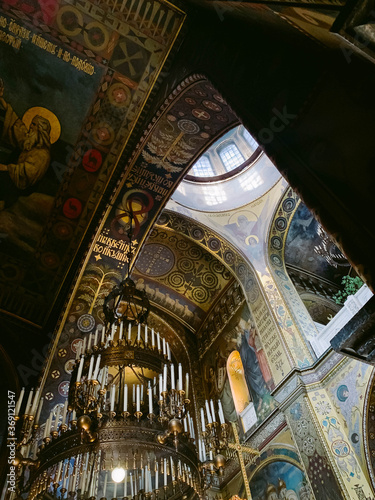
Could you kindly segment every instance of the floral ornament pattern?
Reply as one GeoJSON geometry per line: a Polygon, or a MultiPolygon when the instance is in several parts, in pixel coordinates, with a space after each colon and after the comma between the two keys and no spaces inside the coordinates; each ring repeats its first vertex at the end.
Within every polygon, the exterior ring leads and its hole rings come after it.
{"type": "Polygon", "coordinates": [[[315,409],[317,413],[323,416],[325,416],[329,414],[332,410],[331,404],[326,401],[320,401],[315,405],[315,409]]]}

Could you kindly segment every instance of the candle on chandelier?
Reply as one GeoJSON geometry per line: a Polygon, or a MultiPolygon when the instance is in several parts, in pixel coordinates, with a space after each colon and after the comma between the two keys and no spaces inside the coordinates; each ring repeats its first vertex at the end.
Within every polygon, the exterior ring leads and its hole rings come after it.
{"type": "Polygon", "coordinates": [[[164,337],[163,336],[162,343],[162,352],[165,357],[166,354],[166,342],[164,337]]]}
{"type": "Polygon", "coordinates": [[[212,420],[210,412],[209,407],[208,401],[206,399],[205,404],[206,410],[208,422],[208,424],[212,424],[212,420]]]}
{"type": "Polygon", "coordinates": [[[154,350],[155,344],[155,339],[154,328],[152,328],[151,333],[151,339],[152,347],[154,350]]]}
{"type": "Polygon", "coordinates": [[[66,475],[67,477],[66,472],[67,462],[65,459],[64,464],[62,476],[62,480],[63,480],[62,484],[62,488],[65,488],[66,490],[66,475]]]}
{"type": "Polygon", "coordinates": [[[80,382],[83,368],[84,360],[84,356],[81,356],[79,367],[78,369],[76,382],[80,382]]]}
{"type": "Polygon", "coordinates": [[[115,395],[115,386],[113,383],[111,387],[111,392],[110,407],[110,411],[112,412],[114,411],[115,395]]]}
{"type": "Polygon", "coordinates": [[[86,348],[87,339],[85,336],[83,342],[82,354],[85,354],[86,348]]]}
{"type": "Polygon", "coordinates": [[[138,329],[137,336],[137,340],[138,344],[140,341],[141,329],[141,325],[142,324],[138,323],[138,329]]]}
{"type": "Polygon", "coordinates": [[[215,412],[213,400],[211,398],[210,403],[211,413],[212,419],[215,424],[216,421],[216,412],[215,412]]]}
{"type": "Polygon", "coordinates": [[[97,380],[98,375],[100,366],[101,355],[99,354],[96,361],[95,369],[93,375],[93,379],[96,380],[97,380]]]}
{"type": "Polygon", "coordinates": [[[188,399],[189,393],[189,375],[190,374],[186,373],[185,380],[185,399],[188,399]]]}
{"type": "Polygon", "coordinates": [[[159,374],[159,401],[163,400],[162,399],[163,385],[163,375],[161,374],[159,374]]]}
{"type": "Polygon", "coordinates": [[[157,347],[159,352],[161,351],[160,336],[159,332],[157,332],[157,347]]]}
{"type": "Polygon", "coordinates": [[[122,340],[123,334],[123,323],[121,320],[120,327],[119,336],[119,340],[122,340]]]}
{"type": "Polygon", "coordinates": [[[219,415],[220,424],[224,424],[225,423],[225,419],[222,406],[222,405],[220,398],[218,401],[219,415]]]}
{"type": "Polygon", "coordinates": [[[149,381],[148,395],[149,399],[149,414],[152,414],[153,412],[153,406],[152,395],[152,391],[151,386],[149,381]]]}
{"type": "Polygon", "coordinates": [[[126,412],[128,411],[128,386],[126,383],[124,386],[124,394],[123,407],[123,411],[126,412]]]}
{"type": "Polygon", "coordinates": [[[55,476],[54,483],[57,483],[58,484],[60,480],[60,476],[63,462],[61,461],[60,460],[55,476]]]}
{"type": "Polygon", "coordinates": [[[188,412],[189,418],[189,425],[191,437],[194,441],[195,439],[195,434],[194,423],[192,418],[189,414],[188,412]]]}
{"type": "Polygon", "coordinates": [[[65,425],[67,410],[68,402],[67,398],[64,403],[63,411],[62,416],[62,425],[65,425]]]}
{"type": "Polygon", "coordinates": [[[40,417],[41,412],[43,405],[44,398],[42,397],[39,402],[39,404],[35,420],[35,425],[38,425],[40,417]]]}
{"type": "Polygon", "coordinates": [[[185,434],[186,433],[188,432],[187,423],[187,417],[185,416],[183,420],[184,430],[185,434]]]}
{"type": "Polygon", "coordinates": [[[175,390],[175,377],[174,368],[174,364],[171,364],[170,368],[171,372],[171,389],[174,390],[175,390]]]}
{"type": "Polygon", "coordinates": [[[202,432],[205,432],[206,430],[205,422],[204,411],[203,407],[201,407],[201,420],[202,428],[202,432]]]}
{"type": "Polygon", "coordinates": [[[178,377],[180,385],[179,390],[182,390],[183,376],[182,371],[182,367],[181,363],[179,363],[178,368],[178,377]]]}
{"type": "Polygon", "coordinates": [[[159,469],[158,471],[159,467],[157,460],[155,463],[155,489],[158,490],[159,484],[159,469]]]}
{"type": "Polygon", "coordinates": [[[25,391],[25,387],[22,387],[17,403],[15,409],[15,416],[18,416],[19,412],[23,399],[25,391]]]}
{"type": "Polygon", "coordinates": [[[50,416],[49,416],[46,421],[44,429],[43,438],[44,440],[48,435],[47,433],[48,429],[48,424],[50,416]]]}
{"type": "Polygon", "coordinates": [[[130,478],[131,494],[131,498],[134,498],[134,490],[132,476],[133,478],[132,474],[130,474],[130,478]]]}
{"type": "Polygon", "coordinates": [[[145,326],[145,345],[149,344],[148,343],[148,328],[146,324],[145,326]]]}
{"type": "Polygon", "coordinates": [[[131,322],[129,322],[128,327],[128,340],[130,343],[131,339],[131,329],[132,327],[131,322]]]}
{"type": "Polygon", "coordinates": [[[170,362],[171,360],[171,353],[168,341],[166,344],[167,352],[167,357],[170,362]]]}
{"type": "Polygon", "coordinates": [[[94,345],[97,346],[98,336],[98,327],[96,327],[94,342],[94,345]]]}
{"type": "Polygon", "coordinates": [[[156,396],[157,384],[156,376],[154,376],[153,383],[153,392],[154,396],[156,396]]]}
{"type": "Polygon", "coordinates": [[[144,399],[144,387],[142,383],[141,385],[141,403],[143,403],[144,399]]]}
{"type": "Polygon", "coordinates": [[[95,356],[91,355],[89,368],[88,375],[88,381],[92,379],[92,374],[94,362],[94,357],[95,356]]]}
{"type": "Polygon", "coordinates": [[[102,325],[102,329],[101,332],[102,330],[101,339],[101,343],[105,344],[104,343],[105,339],[105,327],[106,326],[102,325]]]}
{"type": "Polygon", "coordinates": [[[37,405],[39,401],[40,388],[38,388],[34,396],[30,414],[31,416],[35,416],[36,408],[37,410],[37,405]]]}
{"type": "Polygon", "coordinates": [[[28,413],[30,408],[33,396],[33,389],[31,389],[31,390],[28,397],[25,409],[25,414],[28,415],[30,414],[28,413]]]}
{"type": "Polygon", "coordinates": [[[168,486],[167,485],[167,461],[165,457],[164,459],[164,487],[168,486]]]}
{"type": "Polygon", "coordinates": [[[202,448],[202,455],[204,460],[202,461],[206,461],[206,453],[205,444],[203,440],[201,440],[202,448]]]}
{"type": "Polygon", "coordinates": [[[59,420],[60,416],[60,406],[58,406],[56,411],[56,415],[54,424],[53,431],[57,431],[58,429],[59,420]]]}
{"type": "Polygon", "coordinates": [[[167,366],[168,365],[164,364],[164,368],[163,381],[163,392],[167,392],[167,366]]]}
{"type": "Polygon", "coordinates": [[[137,383],[137,389],[136,387],[137,394],[136,407],[136,411],[139,412],[140,412],[140,387],[137,383]]]}
{"type": "Polygon", "coordinates": [[[90,334],[88,338],[87,349],[89,352],[90,348],[92,335],[90,334]]]}

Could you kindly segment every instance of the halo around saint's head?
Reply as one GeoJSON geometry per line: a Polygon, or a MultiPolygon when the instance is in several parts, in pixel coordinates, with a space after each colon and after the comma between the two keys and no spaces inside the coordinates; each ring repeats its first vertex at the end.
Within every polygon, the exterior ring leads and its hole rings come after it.
{"type": "Polygon", "coordinates": [[[42,107],[32,107],[27,110],[23,116],[22,120],[28,129],[33,119],[36,115],[40,116],[48,120],[51,126],[50,139],[51,145],[59,139],[61,132],[61,126],[59,121],[56,115],[52,112],[46,108],[42,107]]]}

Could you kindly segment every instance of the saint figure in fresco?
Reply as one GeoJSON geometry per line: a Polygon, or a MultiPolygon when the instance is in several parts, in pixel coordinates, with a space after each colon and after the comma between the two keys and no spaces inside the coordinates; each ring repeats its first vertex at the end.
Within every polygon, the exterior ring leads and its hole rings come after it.
{"type": "MultiPolygon", "coordinates": [[[[2,209],[7,205],[12,203],[21,195],[28,195],[31,189],[45,174],[50,164],[51,130],[51,123],[46,117],[36,114],[27,118],[31,118],[29,127],[17,116],[12,107],[4,98],[4,85],[0,78],[0,112],[3,118],[2,123],[1,142],[5,143],[18,153],[18,159],[6,165],[0,162],[0,209],[2,209]]],[[[44,108],[38,108],[45,111],[47,115],[55,116],[50,112],[44,108]]],[[[25,112],[24,121],[27,114],[25,112]]]]}
{"type": "Polygon", "coordinates": [[[218,392],[216,380],[216,376],[214,367],[211,364],[208,368],[208,372],[206,378],[209,399],[216,399],[218,394],[218,392]]]}
{"type": "Polygon", "coordinates": [[[260,341],[259,336],[256,330],[255,325],[251,323],[249,329],[249,339],[248,341],[250,346],[255,350],[256,356],[258,360],[259,366],[268,389],[271,390],[274,388],[273,378],[265,355],[263,347],[260,341]]]}
{"type": "Polygon", "coordinates": [[[244,369],[245,379],[252,397],[257,414],[266,413],[272,403],[272,399],[264,377],[257,357],[255,347],[251,346],[250,336],[250,332],[247,325],[243,319],[236,328],[237,334],[237,348],[240,354],[244,369]]]}

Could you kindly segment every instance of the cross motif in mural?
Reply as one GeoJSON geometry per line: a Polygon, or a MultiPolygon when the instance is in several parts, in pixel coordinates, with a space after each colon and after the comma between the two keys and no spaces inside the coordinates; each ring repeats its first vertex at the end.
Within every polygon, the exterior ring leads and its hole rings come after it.
{"type": "Polygon", "coordinates": [[[229,450],[234,450],[231,452],[229,451],[228,455],[233,459],[237,454],[237,458],[240,464],[242,474],[246,493],[247,500],[251,500],[252,498],[249,484],[246,472],[245,460],[248,464],[248,462],[253,461],[255,457],[259,455],[259,451],[250,447],[242,445],[240,442],[237,428],[236,423],[232,422],[232,426],[234,438],[234,443],[228,443],[229,450]]]}

